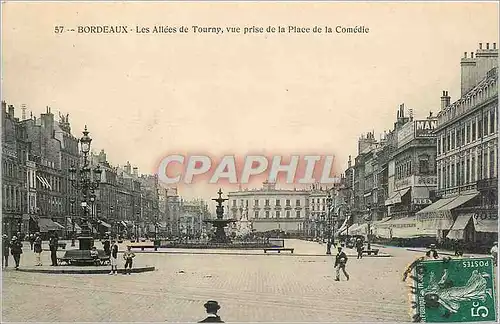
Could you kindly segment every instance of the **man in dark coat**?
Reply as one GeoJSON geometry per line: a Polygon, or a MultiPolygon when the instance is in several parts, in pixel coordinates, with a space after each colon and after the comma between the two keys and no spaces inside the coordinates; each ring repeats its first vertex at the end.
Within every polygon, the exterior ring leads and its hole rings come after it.
{"type": "Polygon", "coordinates": [[[355,245],[357,252],[357,259],[362,259],[363,253],[363,249],[364,245],[360,238],[357,238],[355,245]]]}
{"type": "Polygon", "coordinates": [[[2,244],[3,248],[3,257],[2,262],[4,267],[7,268],[8,266],[9,254],[10,246],[10,242],[7,235],[5,233],[3,236],[3,240],[2,244]]]}
{"type": "Polygon", "coordinates": [[[57,235],[54,233],[53,233],[49,241],[49,248],[51,252],[51,256],[52,266],[57,266],[57,256],[58,240],[57,235]]]}
{"type": "Polygon", "coordinates": [[[349,280],[349,276],[345,268],[347,261],[347,255],[342,251],[342,247],[338,246],[338,252],[335,258],[335,265],[334,265],[336,269],[336,277],[335,281],[340,281],[340,271],[341,269],[347,280],[349,280]]]}
{"type": "Polygon", "coordinates": [[[16,236],[15,235],[12,239],[11,244],[11,253],[14,259],[15,263],[15,269],[18,270],[20,263],[20,257],[22,253],[22,243],[21,238],[19,238],[16,236]]]}
{"type": "Polygon", "coordinates": [[[439,259],[439,257],[438,253],[436,249],[436,245],[435,244],[431,244],[428,251],[426,253],[426,257],[430,259],[439,259]]]}
{"type": "Polygon", "coordinates": [[[205,308],[208,315],[207,316],[204,320],[199,321],[199,323],[216,322],[220,323],[224,323],[221,318],[217,314],[217,313],[220,308],[220,306],[217,301],[209,300],[204,305],[205,308]]]}

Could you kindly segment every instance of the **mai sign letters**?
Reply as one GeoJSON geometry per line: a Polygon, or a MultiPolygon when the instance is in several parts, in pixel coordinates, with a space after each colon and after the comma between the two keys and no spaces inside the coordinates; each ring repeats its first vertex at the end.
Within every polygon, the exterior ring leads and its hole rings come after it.
{"type": "Polygon", "coordinates": [[[420,261],[415,267],[413,273],[412,295],[413,320],[419,322],[481,322],[485,321],[492,322],[496,321],[496,307],[492,258],[462,258],[460,259],[440,260],[420,261]]]}

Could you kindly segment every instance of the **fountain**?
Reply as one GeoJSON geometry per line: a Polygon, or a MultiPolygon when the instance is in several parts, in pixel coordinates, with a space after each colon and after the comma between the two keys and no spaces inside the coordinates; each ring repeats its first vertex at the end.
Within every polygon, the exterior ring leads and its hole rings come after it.
{"type": "Polygon", "coordinates": [[[203,222],[209,223],[216,228],[215,236],[212,240],[213,243],[231,243],[230,239],[226,235],[224,228],[228,226],[228,224],[238,221],[234,219],[223,219],[224,209],[223,202],[227,201],[227,198],[222,198],[222,191],[220,188],[218,192],[219,197],[211,199],[217,202],[216,211],[216,219],[210,220],[206,220],[203,222]]]}

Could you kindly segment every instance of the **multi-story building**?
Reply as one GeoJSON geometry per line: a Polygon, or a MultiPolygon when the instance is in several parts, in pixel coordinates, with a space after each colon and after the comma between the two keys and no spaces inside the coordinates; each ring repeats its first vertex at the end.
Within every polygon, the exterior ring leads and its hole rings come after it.
{"type": "Polygon", "coordinates": [[[306,236],[320,237],[325,233],[327,222],[327,204],[326,200],[328,193],[327,188],[324,188],[318,184],[314,184],[310,190],[308,191],[309,195],[309,216],[304,224],[306,236]]]}
{"type": "MultiPolygon", "coordinates": [[[[304,233],[304,225],[309,217],[309,212],[310,194],[308,190],[292,190],[276,189],[275,184],[266,181],[261,189],[249,190],[243,190],[228,193],[229,203],[229,212],[230,218],[240,220],[244,214],[248,215],[248,219],[252,224],[253,229],[258,232],[263,232],[273,230],[280,230],[292,233],[304,233]]],[[[322,208],[319,201],[318,209],[322,208]]]]}
{"type": "Polygon", "coordinates": [[[28,233],[27,223],[23,227],[23,215],[27,215],[27,180],[26,163],[28,154],[25,129],[20,127],[19,120],[14,115],[14,107],[10,104],[7,111],[6,102],[2,102],[2,216],[4,233],[10,237],[18,232],[28,233]]]}
{"type": "Polygon", "coordinates": [[[199,238],[206,234],[207,229],[207,225],[204,221],[209,219],[210,215],[208,211],[208,207],[205,201],[199,199],[195,199],[191,201],[187,201],[181,200],[180,207],[180,215],[178,224],[180,233],[185,236],[193,238],[199,238]]]}
{"type": "Polygon", "coordinates": [[[167,234],[174,236],[180,236],[180,228],[181,224],[180,217],[180,208],[181,200],[179,196],[176,188],[166,188],[166,192],[165,205],[166,203],[165,210],[167,223],[169,226],[167,229],[167,234]]]}
{"type": "Polygon", "coordinates": [[[487,245],[498,239],[497,170],[498,150],[498,50],[494,42],[492,46],[479,44],[479,49],[468,57],[466,52],[461,61],[461,76],[462,92],[460,98],[452,103],[447,91],[443,92],[436,130],[437,140],[437,174],[438,200],[431,205],[417,213],[417,221],[425,228],[436,230],[440,240],[449,239],[457,239],[487,245]]]}

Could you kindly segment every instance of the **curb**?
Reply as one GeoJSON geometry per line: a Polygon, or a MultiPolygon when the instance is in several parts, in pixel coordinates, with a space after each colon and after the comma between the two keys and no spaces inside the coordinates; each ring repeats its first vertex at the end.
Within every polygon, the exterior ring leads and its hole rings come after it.
{"type": "MultiPolygon", "coordinates": [[[[278,253],[274,252],[268,253],[258,253],[260,254],[252,253],[239,253],[235,252],[223,253],[219,252],[209,253],[205,252],[183,251],[134,251],[134,253],[139,254],[168,254],[191,255],[221,255],[244,256],[261,256],[276,255],[280,256],[315,257],[326,257],[330,255],[323,254],[308,254],[286,253],[278,253]]],[[[380,254],[378,255],[364,255],[363,258],[367,257],[370,258],[376,258],[393,257],[389,254],[380,254]]],[[[347,257],[356,257],[356,254],[348,254],[347,257]]],[[[330,256],[336,256],[332,253],[330,256]]]]}
{"type": "MultiPolygon", "coordinates": [[[[37,273],[54,274],[109,274],[109,269],[108,267],[105,269],[34,269],[32,268],[24,269],[21,268],[16,271],[23,272],[37,273]]],[[[155,271],[155,266],[150,267],[132,268],[132,273],[139,273],[155,271]]],[[[118,269],[118,273],[125,273],[125,269],[118,269]]]]}

